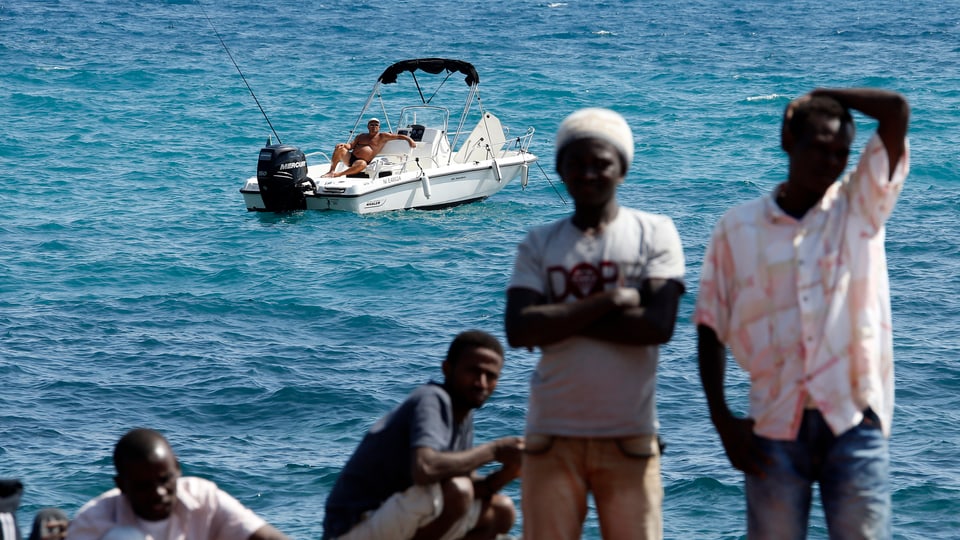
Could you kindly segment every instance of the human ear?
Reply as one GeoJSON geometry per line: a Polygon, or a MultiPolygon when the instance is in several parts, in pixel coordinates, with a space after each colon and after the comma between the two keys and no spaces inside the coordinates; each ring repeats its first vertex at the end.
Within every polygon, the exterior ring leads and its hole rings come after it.
{"type": "Polygon", "coordinates": [[[789,125],[785,122],[782,127],[781,136],[781,147],[785,152],[790,153],[795,141],[794,136],[792,132],[789,128],[789,125]]]}
{"type": "Polygon", "coordinates": [[[794,136],[790,128],[791,122],[799,104],[810,99],[809,94],[790,101],[785,109],[782,120],[781,135],[781,147],[785,152],[790,153],[795,141],[794,136]]]}
{"type": "Polygon", "coordinates": [[[451,369],[448,361],[445,360],[442,364],[442,372],[445,378],[445,379],[450,378],[450,375],[451,369]]]}

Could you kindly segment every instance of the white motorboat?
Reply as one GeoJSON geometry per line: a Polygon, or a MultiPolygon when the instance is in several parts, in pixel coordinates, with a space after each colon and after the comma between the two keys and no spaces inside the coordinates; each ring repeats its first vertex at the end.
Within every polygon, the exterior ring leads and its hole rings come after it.
{"type": "Polygon", "coordinates": [[[417,144],[413,149],[406,140],[390,140],[363,171],[355,175],[332,178],[322,177],[330,168],[331,159],[322,152],[304,154],[297,146],[267,143],[260,151],[256,176],[246,180],[241,189],[248,211],[284,211],[304,209],[353,211],[360,214],[405,209],[439,209],[482,200],[498,192],[518,176],[526,187],[530,167],[538,158],[527,150],[534,134],[532,126],[519,136],[512,137],[496,116],[484,109],[479,96],[479,77],[473,65],[463,61],[438,58],[426,58],[397,62],[386,69],[378,78],[347,140],[351,141],[375,100],[380,106],[383,121],[388,131],[393,131],[387,106],[397,100],[393,94],[385,101],[384,86],[397,83],[398,77],[409,74],[419,100],[400,108],[395,133],[409,135],[417,144]],[[465,77],[467,97],[457,124],[450,130],[450,108],[433,104],[434,97],[446,81],[457,72],[465,77]],[[426,96],[417,77],[418,71],[443,77],[433,94],[426,96]],[[475,99],[479,116],[470,132],[464,131],[475,99]],[[323,156],[322,162],[307,164],[316,156],[323,156]]]}

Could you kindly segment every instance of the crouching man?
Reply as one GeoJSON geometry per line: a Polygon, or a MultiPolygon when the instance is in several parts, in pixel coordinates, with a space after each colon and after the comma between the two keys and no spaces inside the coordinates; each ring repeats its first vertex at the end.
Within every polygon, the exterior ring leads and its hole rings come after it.
{"type": "Polygon", "coordinates": [[[460,333],[452,342],[442,365],[443,383],[430,382],[415,389],[405,401],[371,427],[340,474],[327,500],[323,539],[351,540],[460,539],[491,539],[510,530],[517,515],[512,500],[498,491],[519,475],[523,445],[521,437],[507,437],[473,447],[473,410],[482,406],[495,389],[504,361],[502,346],[496,338],[484,332],[474,330],[460,333]],[[493,461],[503,465],[483,479],[475,473],[478,468],[493,461]]]}

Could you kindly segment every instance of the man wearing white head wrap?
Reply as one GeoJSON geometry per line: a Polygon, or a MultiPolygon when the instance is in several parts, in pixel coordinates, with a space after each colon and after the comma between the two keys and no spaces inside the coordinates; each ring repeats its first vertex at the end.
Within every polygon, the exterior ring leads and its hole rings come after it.
{"type": "Polygon", "coordinates": [[[520,244],[507,293],[506,334],[511,346],[541,348],[542,355],[531,381],[522,476],[522,503],[525,539],[573,540],[580,538],[589,490],[593,494],[604,539],[662,538],[662,491],[654,391],[659,345],[671,339],[683,286],[684,259],[679,236],[671,218],[618,206],[615,189],[624,182],[633,154],[633,135],[622,116],[607,109],[589,108],[572,113],[559,127],[556,139],[556,168],[575,204],[573,216],[531,229],[520,244]]]}
{"type": "Polygon", "coordinates": [[[633,158],[634,144],[632,132],[622,116],[615,112],[608,109],[596,108],[586,108],[573,113],[565,119],[558,130],[556,137],[556,153],[558,167],[562,151],[567,145],[579,139],[592,138],[603,140],[613,145],[623,158],[625,175],[633,158]]]}

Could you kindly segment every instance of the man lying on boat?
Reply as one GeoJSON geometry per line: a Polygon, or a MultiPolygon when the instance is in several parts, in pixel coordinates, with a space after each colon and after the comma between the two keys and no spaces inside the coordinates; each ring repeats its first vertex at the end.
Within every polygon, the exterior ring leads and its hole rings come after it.
{"type": "Polygon", "coordinates": [[[360,134],[351,143],[339,143],[335,147],[329,170],[323,177],[338,177],[358,173],[364,170],[372,159],[376,156],[389,141],[399,139],[407,140],[411,148],[416,147],[416,143],[411,137],[387,132],[380,132],[380,121],[376,118],[372,118],[367,122],[368,133],[360,134]],[[342,161],[348,168],[340,172],[335,172],[336,168],[342,161]]]}

